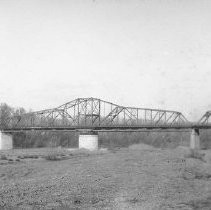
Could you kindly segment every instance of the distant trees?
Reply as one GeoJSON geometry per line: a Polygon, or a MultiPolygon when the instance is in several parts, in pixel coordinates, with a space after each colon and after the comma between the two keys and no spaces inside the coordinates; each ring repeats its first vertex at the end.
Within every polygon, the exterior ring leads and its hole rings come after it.
{"type": "Polygon", "coordinates": [[[0,128],[8,126],[7,125],[8,121],[10,118],[14,113],[14,109],[5,103],[1,103],[3,104],[0,104],[0,128]]]}
{"type": "Polygon", "coordinates": [[[118,147],[126,147],[133,144],[143,143],[146,144],[161,148],[174,148],[180,145],[186,146],[190,144],[189,143],[190,134],[186,132],[156,132],[152,131],[150,132],[122,132],[100,133],[99,137],[100,143],[101,146],[109,148],[118,147]]]}
{"type": "MultiPolygon", "coordinates": [[[[0,106],[0,129],[2,128],[6,128],[10,122],[10,120],[13,116],[22,114],[26,113],[26,111],[25,109],[21,107],[22,108],[14,108],[5,103],[1,103],[0,106]]],[[[13,133],[13,136],[15,140],[14,142],[15,148],[16,146],[20,147],[24,145],[25,137],[25,133],[21,132],[17,132],[19,133],[13,133]]]]}
{"type": "Polygon", "coordinates": [[[22,107],[14,109],[14,115],[21,115],[26,113],[26,110],[23,108],[22,107]]]}
{"type": "Polygon", "coordinates": [[[9,122],[10,118],[16,115],[20,115],[26,113],[26,110],[25,109],[21,107],[22,108],[14,108],[10,106],[5,103],[1,103],[0,106],[0,127],[7,127],[7,126],[9,122]]]}

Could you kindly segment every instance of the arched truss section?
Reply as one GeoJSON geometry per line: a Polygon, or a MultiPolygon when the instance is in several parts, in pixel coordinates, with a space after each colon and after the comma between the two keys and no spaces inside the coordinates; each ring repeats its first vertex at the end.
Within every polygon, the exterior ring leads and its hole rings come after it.
{"type": "Polygon", "coordinates": [[[202,117],[199,121],[198,123],[203,125],[207,125],[211,123],[211,111],[207,111],[202,117]]]}
{"type": "Polygon", "coordinates": [[[129,127],[136,126],[178,126],[182,124],[188,123],[187,119],[180,112],[174,111],[155,109],[142,108],[126,107],[122,106],[96,98],[78,98],[78,99],[71,101],[53,109],[49,109],[35,112],[33,112],[13,117],[7,120],[7,128],[19,128],[42,127],[52,127],[50,128],[59,127],[103,127],[108,126],[112,127],[119,126],[129,127]]]}

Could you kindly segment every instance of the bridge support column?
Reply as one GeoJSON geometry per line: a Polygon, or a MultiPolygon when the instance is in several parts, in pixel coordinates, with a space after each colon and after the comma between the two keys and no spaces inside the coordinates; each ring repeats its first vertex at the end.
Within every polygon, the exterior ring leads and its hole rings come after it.
{"type": "Polygon", "coordinates": [[[79,149],[87,149],[92,151],[94,150],[98,150],[98,133],[93,131],[81,131],[79,134],[79,149]]]}
{"type": "Polygon", "coordinates": [[[200,138],[199,129],[193,128],[195,129],[192,129],[190,141],[190,148],[195,150],[200,149],[200,138]]]}
{"type": "Polygon", "coordinates": [[[4,133],[0,131],[0,150],[14,149],[13,148],[13,139],[11,134],[5,133],[4,133]]]}

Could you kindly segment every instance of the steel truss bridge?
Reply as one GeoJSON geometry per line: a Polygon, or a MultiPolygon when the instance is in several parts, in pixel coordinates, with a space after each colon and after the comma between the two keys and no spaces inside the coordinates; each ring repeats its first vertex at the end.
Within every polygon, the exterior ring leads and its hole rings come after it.
{"type": "Polygon", "coordinates": [[[33,130],[75,130],[112,131],[119,130],[119,131],[151,129],[175,129],[188,129],[192,128],[197,129],[207,129],[211,128],[211,123],[209,122],[211,114],[211,111],[206,112],[197,123],[192,123],[187,120],[181,112],[167,110],[143,108],[128,107],[122,106],[96,98],[79,98],[52,109],[48,109],[14,116],[0,121],[0,130],[4,132],[9,132],[33,130]]]}

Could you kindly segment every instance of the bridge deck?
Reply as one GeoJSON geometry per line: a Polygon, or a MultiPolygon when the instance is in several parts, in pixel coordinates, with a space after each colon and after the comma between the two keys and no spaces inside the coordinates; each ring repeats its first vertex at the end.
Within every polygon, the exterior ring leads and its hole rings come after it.
{"type": "Polygon", "coordinates": [[[55,127],[31,127],[11,128],[7,128],[1,130],[4,132],[9,132],[28,131],[36,130],[39,131],[71,131],[84,130],[103,131],[125,131],[152,130],[178,130],[197,129],[211,129],[211,124],[204,125],[196,124],[189,124],[185,125],[176,125],[172,126],[164,125],[151,125],[145,126],[147,125],[139,126],[81,126],[55,127]]]}

